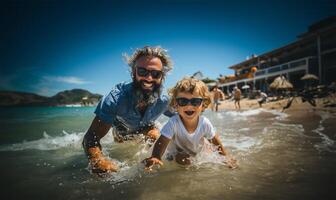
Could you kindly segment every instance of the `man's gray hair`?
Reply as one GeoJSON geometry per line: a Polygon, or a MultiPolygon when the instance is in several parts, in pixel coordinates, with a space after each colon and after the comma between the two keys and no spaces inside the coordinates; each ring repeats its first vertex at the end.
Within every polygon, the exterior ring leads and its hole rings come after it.
{"type": "Polygon", "coordinates": [[[164,76],[173,68],[173,64],[166,50],[159,46],[153,46],[155,47],[148,46],[144,46],[146,47],[136,49],[133,54],[134,55],[129,56],[126,54],[123,55],[125,60],[129,66],[130,66],[132,75],[136,66],[135,65],[136,61],[141,57],[143,56],[150,57],[158,57],[161,61],[163,65],[163,72],[164,76]]]}

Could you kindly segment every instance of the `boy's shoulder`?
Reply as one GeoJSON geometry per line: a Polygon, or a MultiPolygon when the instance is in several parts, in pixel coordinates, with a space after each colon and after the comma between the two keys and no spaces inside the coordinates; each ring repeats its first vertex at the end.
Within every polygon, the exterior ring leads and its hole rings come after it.
{"type": "Polygon", "coordinates": [[[174,115],[171,117],[170,117],[168,122],[173,123],[177,123],[179,120],[179,116],[180,115],[176,114],[174,115]]]}
{"type": "Polygon", "coordinates": [[[200,118],[200,122],[204,125],[212,125],[211,121],[206,117],[201,115],[200,118]]]}

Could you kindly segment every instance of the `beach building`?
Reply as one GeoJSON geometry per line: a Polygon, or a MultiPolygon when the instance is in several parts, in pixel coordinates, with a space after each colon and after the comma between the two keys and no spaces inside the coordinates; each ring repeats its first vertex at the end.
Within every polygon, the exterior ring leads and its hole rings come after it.
{"type": "Polygon", "coordinates": [[[261,55],[253,55],[248,59],[229,67],[230,69],[234,70],[234,75],[226,76],[222,76],[218,78],[220,83],[219,85],[224,92],[231,92],[234,87],[237,86],[241,89],[245,84],[245,88],[249,87],[258,90],[269,91],[269,86],[276,77],[282,75],[293,84],[295,89],[300,89],[304,87],[304,84],[301,77],[308,73],[316,75],[319,79],[319,84],[327,85],[336,80],[336,15],[313,24],[308,27],[308,31],[298,36],[297,40],[285,46],[272,50],[261,55]]]}

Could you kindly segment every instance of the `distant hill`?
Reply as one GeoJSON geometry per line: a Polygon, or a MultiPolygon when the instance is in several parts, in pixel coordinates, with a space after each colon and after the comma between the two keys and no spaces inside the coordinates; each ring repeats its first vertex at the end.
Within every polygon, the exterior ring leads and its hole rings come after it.
{"type": "Polygon", "coordinates": [[[97,104],[100,99],[103,96],[99,94],[94,94],[86,90],[80,89],[75,89],[71,90],[67,90],[60,92],[55,95],[51,97],[47,97],[38,95],[33,93],[20,92],[12,91],[0,91],[0,106],[54,106],[71,105],[75,104],[79,105],[93,105],[97,104]]]}

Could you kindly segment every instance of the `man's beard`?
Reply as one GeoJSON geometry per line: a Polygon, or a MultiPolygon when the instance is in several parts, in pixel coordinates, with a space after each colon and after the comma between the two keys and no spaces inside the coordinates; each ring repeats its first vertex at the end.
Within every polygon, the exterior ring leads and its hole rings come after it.
{"type": "Polygon", "coordinates": [[[137,105],[142,104],[148,105],[152,104],[157,100],[161,93],[161,85],[163,84],[157,84],[157,83],[153,81],[152,83],[153,85],[153,89],[151,90],[147,90],[143,88],[142,87],[142,83],[145,82],[144,80],[138,81],[134,78],[133,79],[133,89],[136,99],[137,105]]]}

